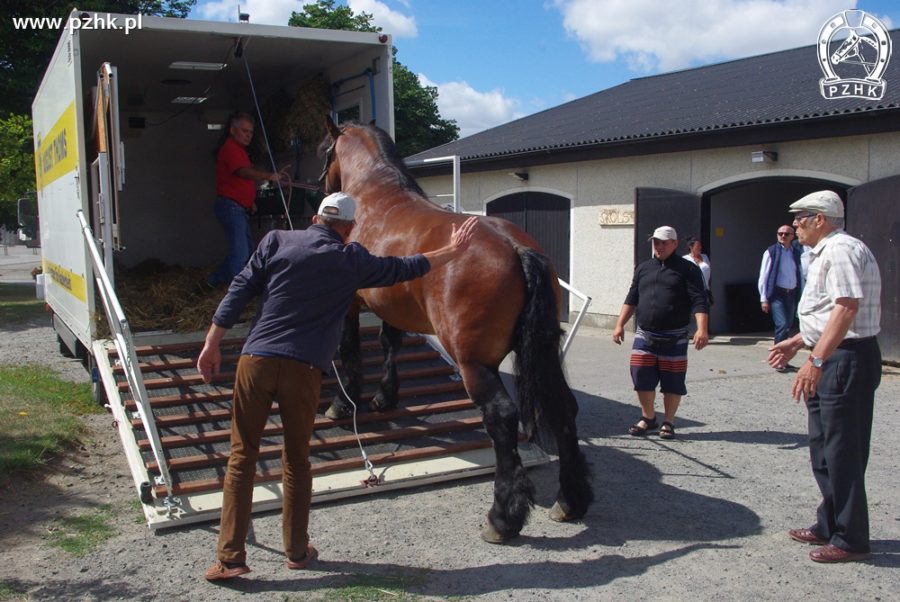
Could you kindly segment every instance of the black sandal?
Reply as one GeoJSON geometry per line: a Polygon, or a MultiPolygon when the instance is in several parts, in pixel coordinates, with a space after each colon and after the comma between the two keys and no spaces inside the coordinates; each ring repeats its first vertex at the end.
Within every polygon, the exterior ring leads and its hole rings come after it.
{"type": "Polygon", "coordinates": [[[659,435],[661,439],[675,439],[675,432],[674,427],[672,423],[665,420],[660,427],[659,431],[659,435]]]}
{"type": "Polygon", "coordinates": [[[649,431],[657,428],[658,425],[655,417],[649,419],[645,417],[641,416],[640,420],[629,428],[628,433],[633,436],[643,436],[649,431]],[[644,422],[646,426],[640,426],[640,422],[644,422]]]}

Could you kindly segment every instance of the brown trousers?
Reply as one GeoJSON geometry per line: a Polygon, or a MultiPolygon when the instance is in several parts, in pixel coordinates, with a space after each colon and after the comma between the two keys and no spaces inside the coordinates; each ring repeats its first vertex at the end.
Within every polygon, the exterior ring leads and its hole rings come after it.
{"type": "Polygon", "coordinates": [[[283,427],[284,446],[282,456],[283,478],[283,537],[285,554],[290,560],[304,558],[309,540],[308,527],[312,488],[309,455],[309,445],[319,400],[322,374],[318,368],[302,362],[285,358],[241,355],[238,363],[234,391],[231,434],[231,449],[224,486],[217,556],[223,562],[246,563],[245,543],[250,524],[254,478],[262,434],[268,419],[273,400],[277,399],[283,427]]]}

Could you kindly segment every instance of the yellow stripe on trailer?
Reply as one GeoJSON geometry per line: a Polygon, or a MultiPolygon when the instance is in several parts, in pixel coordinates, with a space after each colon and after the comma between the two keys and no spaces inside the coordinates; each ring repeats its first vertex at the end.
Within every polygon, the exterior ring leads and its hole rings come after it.
{"type": "Polygon", "coordinates": [[[87,303],[87,289],[84,276],[75,273],[45,258],[42,261],[43,273],[48,276],[52,282],[69,293],[76,298],[83,302],[87,303]]]}
{"type": "Polygon", "coordinates": [[[76,115],[74,100],[65,110],[47,134],[39,142],[35,153],[36,177],[38,190],[42,190],[47,185],[64,175],[76,169],[78,160],[78,146],[76,134],[76,115]]]}

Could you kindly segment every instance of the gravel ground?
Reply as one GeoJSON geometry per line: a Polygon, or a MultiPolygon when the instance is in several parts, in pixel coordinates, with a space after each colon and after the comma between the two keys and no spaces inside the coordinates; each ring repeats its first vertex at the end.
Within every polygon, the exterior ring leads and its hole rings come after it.
{"type": "MultiPolygon", "coordinates": [[[[54,464],[38,479],[17,482],[0,492],[0,580],[37,600],[281,600],[322,599],[326,588],[340,588],[360,575],[380,577],[389,589],[406,591],[409,599],[548,600],[779,600],[811,597],[827,600],[896,600],[900,559],[900,499],[895,479],[896,457],[888,440],[900,430],[900,374],[888,367],[878,394],[868,483],[874,554],[870,562],[820,566],[807,559],[808,547],[788,540],[786,529],[810,524],[819,496],[809,470],[804,409],[787,398],[791,374],[775,374],[764,365],[765,342],[749,338],[716,340],[707,350],[691,353],[688,388],[676,426],[679,438],[671,442],[622,434],[639,413],[627,373],[627,346],[613,346],[609,331],[582,328],[567,359],[570,382],[580,401],[579,434],[594,469],[597,500],[583,522],[555,524],[546,517],[555,492],[556,462],[532,469],[539,503],[521,537],[504,547],[483,543],[477,536],[492,497],[491,479],[481,478],[318,505],[312,511],[310,535],[322,554],[309,571],[288,572],[281,554],[280,513],[255,515],[247,559],[254,572],[225,586],[205,583],[201,573],[213,561],[217,525],[209,523],[151,533],[142,522],[118,439],[107,414],[90,417],[84,446],[54,464]],[[112,505],[116,535],[85,557],[75,559],[48,544],[48,533],[60,517],[94,512],[103,504],[112,505]]],[[[0,325],[0,363],[38,363],[74,381],[87,379],[79,363],[59,357],[53,332],[44,323],[9,329],[0,325]]]]}

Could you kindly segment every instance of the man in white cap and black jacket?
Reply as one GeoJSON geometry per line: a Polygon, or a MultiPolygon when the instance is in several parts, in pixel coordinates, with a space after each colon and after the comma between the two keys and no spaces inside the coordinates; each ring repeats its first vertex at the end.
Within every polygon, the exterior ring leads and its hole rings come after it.
{"type": "Polygon", "coordinates": [[[310,228],[299,231],[272,230],[264,237],[242,271],[234,279],[216,311],[198,362],[198,369],[207,384],[219,372],[221,361],[220,342],[252,297],[262,298],[237,364],[233,401],[230,455],[225,480],[216,563],[204,573],[207,581],[227,580],[249,572],[245,544],[250,522],[254,479],[261,438],[273,400],[277,398],[284,431],[283,470],[283,537],[288,569],[304,569],[319,553],[309,542],[308,527],[312,482],[309,459],[309,444],[319,399],[322,374],[329,371],[340,337],[343,320],[358,289],[387,286],[417,278],[461,255],[469,244],[477,222],[474,216],[457,229],[455,225],[446,247],[407,257],[374,257],[360,243],[345,243],[355,225],[355,200],[340,191],[324,198],[310,228]]]}
{"type": "Polygon", "coordinates": [[[784,366],[804,345],[812,350],[809,358],[798,371],[790,392],[795,400],[805,399],[808,411],[808,432],[812,470],[822,495],[814,524],[808,528],[791,529],[788,534],[794,540],[818,546],[808,554],[813,561],[827,563],[853,561],[868,558],[870,551],[868,510],[865,488],[865,474],[869,453],[875,393],[881,378],[881,355],[876,336],[880,330],[881,277],[875,258],[864,243],[844,232],[844,210],[842,201],[834,191],[813,192],[790,205],[799,242],[811,247],[808,274],[798,309],[800,333],[770,348],[769,364],[776,368],[784,366]]]}
{"type": "Polygon", "coordinates": [[[675,437],[674,420],[682,396],[686,394],[685,379],[687,367],[688,329],[692,312],[696,316],[697,329],[692,339],[696,350],[704,349],[708,342],[708,301],[702,274],[698,266],[675,253],[678,243],[676,230],[669,226],[661,226],[652,233],[653,257],[636,266],[631,286],[613,332],[613,341],[619,345],[624,339],[624,325],[636,312],[637,326],[630,362],[631,375],[642,411],[641,418],[629,430],[630,435],[641,436],[658,427],[660,439],[671,439],[675,437]],[[658,384],[664,400],[664,421],[658,426],[655,411],[655,396],[658,384]]]}

